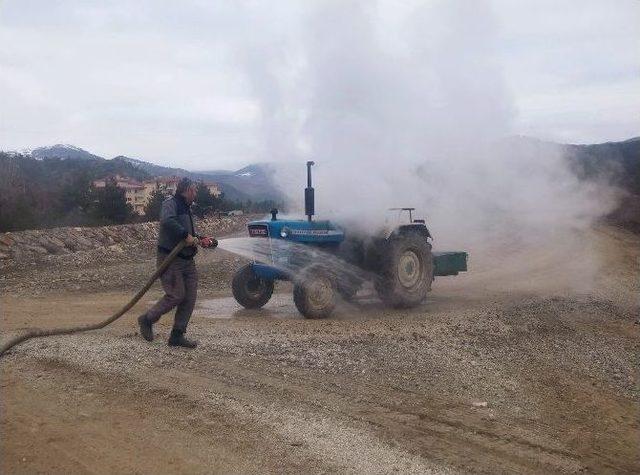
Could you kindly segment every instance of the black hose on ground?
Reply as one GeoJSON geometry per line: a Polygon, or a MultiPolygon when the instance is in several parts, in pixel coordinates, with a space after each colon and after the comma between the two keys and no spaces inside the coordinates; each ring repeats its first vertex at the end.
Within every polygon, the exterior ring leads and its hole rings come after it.
{"type": "Polygon", "coordinates": [[[65,328],[39,329],[33,329],[9,339],[10,340],[0,346],[0,356],[16,345],[29,339],[40,337],[69,334],[100,329],[105,327],[121,317],[133,307],[144,295],[158,278],[171,263],[177,255],[185,246],[187,242],[183,241],[179,242],[152,275],[140,291],[126,304],[122,308],[105,320],[97,323],[65,328]]]}

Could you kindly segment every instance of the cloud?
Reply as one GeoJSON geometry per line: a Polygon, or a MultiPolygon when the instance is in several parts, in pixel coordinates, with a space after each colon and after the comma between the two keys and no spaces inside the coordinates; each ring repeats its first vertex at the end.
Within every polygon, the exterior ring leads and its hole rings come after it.
{"type": "MultiPolygon", "coordinates": [[[[258,160],[285,160],[296,150],[309,150],[312,145],[304,138],[308,109],[314,109],[313,122],[329,120],[321,115],[337,97],[313,97],[297,84],[302,71],[313,71],[308,81],[349,82],[352,74],[345,69],[339,77],[324,68],[327,63],[304,53],[314,41],[313,51],[349,63],[353,72],[364,67],[380,82],[368,86],[384,93],[387,83],[394,85],[394,66],[399,75],[414,74],[416,81],[394,95],[410,105],[436,89],[441,96],[430,101],[445,108],[448,94],[463,94],[473,110],[484,110],[479,102],[492,100],[492,88],[500,89],[505,133],[521,133],[574,142],[595,142],[637,135],[640,105],[639,47],[640,3],[633,1],[514,2],[503,0],[459,4],[451,13],[457,26],[448,33],[434,19],[443,14],[441,2],[293,2],[218,1],[58,2],[25,0],[3,2],[0,8],[0,148],[18,148],[62,142],[74,143],[106,157],[123,153],[164,164],[196,168],[233,166],[258,160]],[[452,77],[450,67],[481,62],[486,73],[503,84],[490,84],[477,77],[452,77]],[[334,24],[309,24],[309,18],[334,9],[334,24]],[[363,12],[364,18],[354,31],[343,31],[342,22],[363,12]],[[358,45],[358,49],[334,47],[337,35],[358,45]],[[482,57],[476,56],[474,38],[483,38],[482,57]],[[381,67],[392,70],[386,77],[377,74],[381,67]],[[409,30],[423,41],[407,38],[409,30]],[[381,57],[368,56],[372,50],[380,51],[381,57]]],[[[403,122],[391,109],[377,109],[357,101],[358,93],[345,105],[343,120],[358,120],[369,115],[390,122],[403,122]]],[[[479,121],[453,109],[431,135],[431,139],[479,121]]],[[[337,137],[314,137],[317,142],[337,137]]]]}

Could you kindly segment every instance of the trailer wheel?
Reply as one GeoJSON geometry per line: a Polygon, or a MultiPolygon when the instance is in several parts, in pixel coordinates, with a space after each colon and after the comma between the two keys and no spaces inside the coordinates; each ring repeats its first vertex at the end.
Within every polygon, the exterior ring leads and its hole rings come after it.
{"type": "Polygon", "coordinates": [[[305,318],[312,319],[326,318],[333,312],[336,302],[336,286],[335,281],[329,271],[321,266],[313,265],[302,271],[301,275],[295,280],[293,292],[293,300],[298,310],[305,318]]]}
{"type": "Polygon", "coordinates": [[[247,264],[238,270],[235,274],[232,281],[232,288],[233,296],[239,304],[248,309],[255,309],[263,307],[271,298],[274,288],[274,281],[262,278],[256,275],[251,264],[247,264]]]}
{"type": "Polygon", "coordinates": [[[384,303],[396,307],[412,307],[421,303],[425,299],[433,280],[433,260],[431,252],[431,246],[424,237],[416,233],[412,232],[394,237],[388,242],[382,258],[381,273],[375,283],[376,290],[384,303]]]}

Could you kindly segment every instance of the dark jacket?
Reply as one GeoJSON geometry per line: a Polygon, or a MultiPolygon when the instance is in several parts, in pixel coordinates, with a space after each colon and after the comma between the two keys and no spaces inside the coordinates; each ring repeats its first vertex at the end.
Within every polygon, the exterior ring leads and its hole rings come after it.
{"type": "MultiPolygon", "coordinates": [[[[192,213],[190,207],[181,195],[175,195],[165,200],[162,205],[160,216],[160,227],[158,239],[158,251],[165,254],[170,253],[173,248],[182,240],[186,238],[188,234],[198,238],[195,227],[192,213]]],[[[192,259],[197,252],[197,248],[192,246],[186,246],[177,256],[188,259],[192,259]]]]}

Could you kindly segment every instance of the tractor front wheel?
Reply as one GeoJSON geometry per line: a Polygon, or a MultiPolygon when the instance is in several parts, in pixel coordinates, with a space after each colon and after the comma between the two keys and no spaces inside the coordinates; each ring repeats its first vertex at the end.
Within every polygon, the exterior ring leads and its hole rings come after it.
{"type": "Polygon", "coordinates": [[[299,311],[305,318],[312,319],[327,318],[333,311],[336,304],[336,285],[334,280],[329,272],[321,266],[313,265],[302,271],[301,275],[295,280],[293,294],[293,299],[296,306],[299,311]]]}
{"type": "Polygon", "coordinates": [[[251,264],[247,264],[238,270],[234,276],[232,282],[232,292],[234,297],[239,304],[248,309],[255,309],[263,307],[271,298],[274,288],[274,281],[262,278],[256,275],[251,264]]]}

